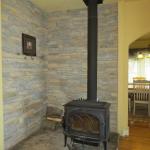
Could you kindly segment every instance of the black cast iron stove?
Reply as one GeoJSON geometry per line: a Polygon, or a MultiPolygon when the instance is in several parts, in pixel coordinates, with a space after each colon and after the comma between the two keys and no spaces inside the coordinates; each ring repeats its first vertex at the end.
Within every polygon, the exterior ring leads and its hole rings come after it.
{"type": "Polygon", "coordinates": [[[107,150],[107,144],[109,137],[109,112],[110,104],[105,102],[98,102],[97,99],[97,38],[97,33],[98,29],[97,28],[98,24],[97,13],[97,5],[103,3],[103,0],[83,0],[86,5],[87,5],[88,9],[88,70],[87,74],[88,78],[87,91],[87,99],[74,100],[66,104],[65,103],[64,118],[64,127],[65,143],[65,147],[67,143],[67,139],[69,136],[73,142],[96,145],[98,146],[102,141],[104,145],[104,149],[107,150]]]}

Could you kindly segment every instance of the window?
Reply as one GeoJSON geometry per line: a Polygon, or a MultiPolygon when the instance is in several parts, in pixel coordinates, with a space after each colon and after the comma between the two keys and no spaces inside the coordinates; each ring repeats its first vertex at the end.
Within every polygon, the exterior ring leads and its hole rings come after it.
{"type": "Polygon", "coordinates": [[[145,58],[141,59],[135,58],[129,58],[129,67],[128,72],[129,76],[128,78],[128,82],[131,83],[133,82],[133,77],[145,77],[147,81],[148,79],[150,82],[150,58],[145,58]]]}

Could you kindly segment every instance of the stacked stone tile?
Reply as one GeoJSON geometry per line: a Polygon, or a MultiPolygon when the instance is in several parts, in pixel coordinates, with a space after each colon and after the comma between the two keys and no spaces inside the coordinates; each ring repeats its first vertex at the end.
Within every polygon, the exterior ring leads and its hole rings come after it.
{"type": "MultiPolygon", "coordinates": [[[[86,98],[87,92],[87,12],[86,8],[81,10],[76,10],[59,12],[55,12],[48,14],[48,24],[47,28],[49,32],[48,33],[48,53],[46,59],[48,63],[47,84],[47,88],[48,104],[57,107],[63,108],[63,104],[67,103],[67,102],[81,97],[86,98]]],[[[98,14],[99,16],[98,37],[99,35],[98,46],[98,97],[100,101],[106,101],[111,103],[111,118],[110,122],[112,131],[117,131],[117,113],[118,81],[118,18],[118,11],[117,4],[106,4],[102,5],[99,5],[98,14]]]]}
{"type": "MultiPolygon", "coordinates": [[[[45,113],[46,104],[63,109],[63,104],[67,103],[67,102],[81,97],[86,98],[87,80],[87,9],[78,10],[62,11],[48,13],[44,12],[37,8],[28,0],[2,0],[2,16],[3,60],[3,78],[4,100],[5,145],[5,149],[7,149],[24,139],[40,128],[42,118],[45,113]],[[31,57],[25,57],[22,53],[22,47],[21,34],[24,33],[35,36],[37,39],[37,57],[32,60],[31,57]]],[[[117,4],[105,4],[99,6],[99,43],[98,50],[98,98],[102,101],[107,101],[111,103],[111,131],[117,131],[117,119],[118,71],[118,24],[118,11],[117,4]]]]}
{"type": "Polygon", "coordinates": [[[2,33],[3,55],[3,87],[4,95],[4,116],[5,138],[5,150],[11,147],[25,138],[40,128],[41,121],[43,116],[45,112],[46,98],[45,88],[46,82],[45,77],[46,67],[45,62],[42,56],[44,55],[45,51],[44,44],[45,46],[44,39],[45,33],[44,22],[43,24],[45,18],[43,13],[27,0],[2,0],[2,33]],[[36,37],[37,39],[37,57],[33,59],[30,57],[26,57],[22,55],[22,32],[36,37]]]}

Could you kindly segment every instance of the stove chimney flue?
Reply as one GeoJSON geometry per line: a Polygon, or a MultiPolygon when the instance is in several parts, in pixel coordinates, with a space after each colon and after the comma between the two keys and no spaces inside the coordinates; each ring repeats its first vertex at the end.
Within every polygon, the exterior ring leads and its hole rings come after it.
{"type": "Polygon", "coordinates": [[[97,8],[98,4],[102,4],[103,2],[103,0],[83,0],[86,5],[87,5],[88,9],[88,58],[87,63],[88,61],[88,65],[87,80],[88,78],[87,85],[87,100],[90,100],[97,101],[97,51],[98,31],[98,25],[97,12],[97,8]]]}

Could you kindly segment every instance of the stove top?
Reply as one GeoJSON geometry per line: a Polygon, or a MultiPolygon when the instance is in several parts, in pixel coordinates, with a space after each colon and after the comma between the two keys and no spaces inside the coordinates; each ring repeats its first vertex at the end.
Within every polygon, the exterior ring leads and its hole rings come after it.
{"type": "Polygon", "coordinates": [[[67,107],[65,106],[71,106],[84,107],[88,107],[93,108],[91,107],[98,108],[107,108],[111,105],[109,103],[100,101],[100,102],[93,101],[85,99],[79,98],[81,99],[74,100],[70,102],[69,102],[63,106],[67,107]]]}

